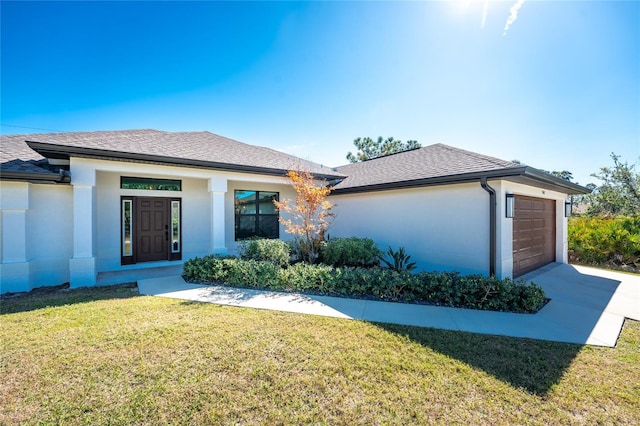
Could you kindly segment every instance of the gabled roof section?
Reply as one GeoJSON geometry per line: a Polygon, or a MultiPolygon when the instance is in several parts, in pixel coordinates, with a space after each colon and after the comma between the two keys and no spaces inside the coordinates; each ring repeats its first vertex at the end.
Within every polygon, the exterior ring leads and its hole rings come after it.
{"type": "Polygon", "coordinates": [[[490,179],[506,179],[561,192],[569,194],[588,193],[587,189],[534,168],[442,144],[435,144],[429,146],[361,162],[338,167],[337,171],[349,176],[334,187],[333,194],[354,193],[468,182],[477,181],[484,177],[490,179]]]}
{"type": "Polygon", "coordinates": [[[80,132],[22,135],[27,145],[44,157],[58,159],[67,159],[71,157],[95,158],[120,161],[130,161],[244,172],[272,175],[284,175],[287,170],[296,169],[308,170],[318,178],[333,180],[344,176],[332,169],[276,150],[247,144],[208,132],[169,132],[146,129],[140,130],[80,132]]]}

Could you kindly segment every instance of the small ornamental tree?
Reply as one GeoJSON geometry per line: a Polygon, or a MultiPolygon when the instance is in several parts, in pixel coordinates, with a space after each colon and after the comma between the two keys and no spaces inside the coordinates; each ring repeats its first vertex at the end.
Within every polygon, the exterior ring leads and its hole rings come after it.
{"type": "Polygon", "coordinates": [[[282,212],[287,212],[291,218],[279,217],[280,223],[286,227],[285,231],[290,234],[300,236],[303,260],[313,264],[318,257],[321,243],[323,240],[331,219],[334,215],[331,211],[333,204],[326,199],[332,189],[315,182],[311,173],[307,171],[289,171],[287,175],[297,195],[294,203],[292,200],[274,201],[275,206],[282,212]]]}

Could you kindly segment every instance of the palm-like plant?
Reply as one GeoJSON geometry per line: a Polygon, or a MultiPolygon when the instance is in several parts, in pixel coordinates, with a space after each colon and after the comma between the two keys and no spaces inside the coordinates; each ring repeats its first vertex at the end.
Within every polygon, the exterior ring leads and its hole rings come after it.
{"type": "Polygon", "coordinates": [[[400,247],[398,251],[394,251],[390,246],[385,254],[380,256],[380,261],[389,269],[393,270],[397,272],[409,272],[416,269],[416,262],[410,262],[411,256],[406,253],[404,247],[400,247]]]}

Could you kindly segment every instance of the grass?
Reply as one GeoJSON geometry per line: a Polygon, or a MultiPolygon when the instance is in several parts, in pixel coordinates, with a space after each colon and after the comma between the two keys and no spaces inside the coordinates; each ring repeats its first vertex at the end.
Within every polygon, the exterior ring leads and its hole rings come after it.
{"type": "Polygon", "coordinates": [[[529,424],[638,424],[640,420],[640,323],[627,320],[616,348],[604,348],[371,323],[138,296],[133,287],[107,287],[28,296],[1,301],[0,424],[338,424],[414,424],[418,423],[529,424]]]}

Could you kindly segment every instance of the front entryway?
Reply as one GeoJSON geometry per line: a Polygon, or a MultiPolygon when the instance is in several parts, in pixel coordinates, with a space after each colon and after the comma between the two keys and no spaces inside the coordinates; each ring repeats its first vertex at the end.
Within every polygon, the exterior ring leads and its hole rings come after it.
{"type": "Polygon", "coordinates": [[[122,264],[128,264],[144,262],[175,260],[181,259],[181,200],[169,198],[151,197],[122,197],[122,264]]]}
{"type": "Polygon", "coordinates": [[[513,277],[517,277],[554,261],[556,257],[555,246],[555,218],[556,214],[555,207],[555,200],[515,195],[515,212],[513,222],[513,277]]]}

